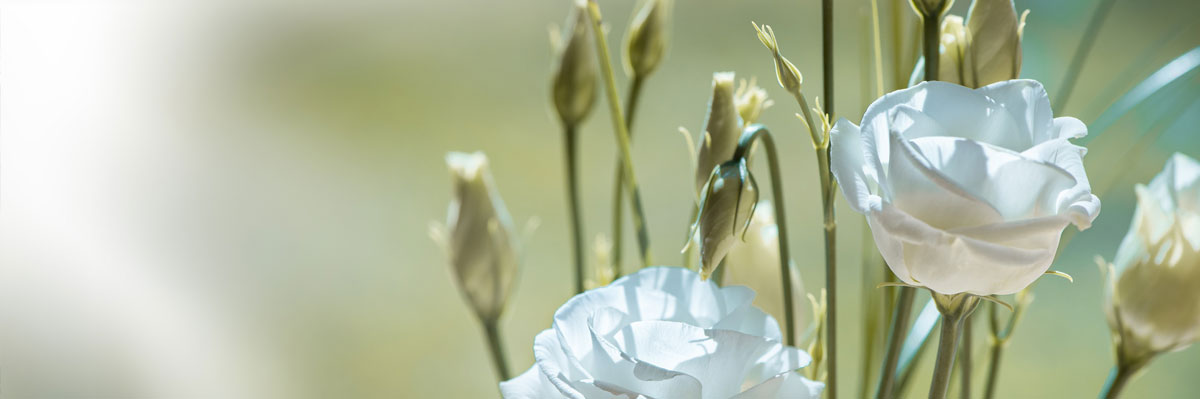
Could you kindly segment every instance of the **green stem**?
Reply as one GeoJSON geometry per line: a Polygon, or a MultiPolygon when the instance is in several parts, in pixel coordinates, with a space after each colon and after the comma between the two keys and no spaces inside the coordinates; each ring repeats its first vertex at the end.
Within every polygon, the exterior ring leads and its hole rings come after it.
{"type": "Polygon", "coordinates": [[[830,170],[829,147],[827,142],[824,148],[817,149],[817,157],[822,181],[825,251],[825,262],[826,286],[828,298],[826,314],[827,339],[826,343],[827,347],[826,353],[828,372],[826,381],[828,397],[832,399],[836,398],[837,332],[837,290],[836,267],[836,224],[834,212],[834,189],[830,170]]]}
{"type": "MultiPolygon", "coordinates": [[[[612,226],[612,239],[611,264],[614,274],[613,279],[619,278],[622,273],[623,240],[624,204],[624,177],[623,164],[619,158],[616,164],[614,175],[612,226]]],[[[633,124],[636,108],[644,81],[640,75],[634,75],[630,85],[626,107],[626,116],[625,124],[632,143],[633,124]]]]}
{"type": "Polygon", "coordinates": [[[505,381],[510,379],[511,375],[507,366],[507,362],[498,325],[498,321],[493,320],[483,322],[487,342],[495,370],[500,381],[505,381]]]}
{"type": "Polygon", "coordinates": [[[1117,399],[1133,375],[1141,368],[1140,364],[1119,364],[1114,367],[1109,376],[1100,395],[1100,398],[1107,399],[1117,399]]]}
{"type": "Polygon", "coordinates": [[[595,0],[589,0],[588,5],[589,17],[591,21],[606,88],[606,95],[623,165],[625,188],[629,193],[629,198],[633,212],[633,224],[638,237],[639,249],[643,266],[648,266],[652,264],[649,242],[649,236],[645,221],[645,214],[635,176],[632,158],[631,142],[618,97],[611,57],[608,48],[601,21],[601,15],[599,7],[595,0]]]}
{"type": "MultiPolygon", "coordinates": [[[[825,112],[831,115],[834,113],[833,100],[834,85],[833,68],[833,0],[822,0],[822,33],[823,77],[825,105],[825,112]]],[[[829,384],[830,398],[836,397],[836,388],[833,384],[829,384]]]]}
{"type": "MultiPolygon", "coordinates": [[[[999,367],[1006,342],[998,339],[993,339],[990,343],[990,358],[987,377],[985,385],[984,399],[993,399],[995,396],[996,383],[998,379],[999,367]]],[[[995,312],[994,305],[992,305],[992,312],[995,312]]]]}
{"type": "Polygon", "coordinates": [[[961,398],[965,399],[969,399],[971,395],[972,353],[972,321],[969,316],[964,317],[962,332],[960,355],[961,359],[959,362],[960,390],[961,398]]]}
{"type": "Polygon", "coordinates": [[[940,57],[939,52],[940,39],[939,30],[939,23],[942,15],[938,15],[924,15],[922,19],[923,29],[925,80],[930,81],[938,80],[939,64],[940,57]]]}
{"type": "Polygon", "coordinates": [[[580,212],[580,203],[578,181],[577,130],[574,125],[564,125],[564,151],[566,167],[566,178],[570,224],[572,232],[574,269],[574,286],[576,294],[584,292],[584,263],[583,256],[584,252],[582,219],[580,212]]]}
{"type": "Polygon", "coordinates": [[[909,287],[896,287],[900,290],[896,301],[888,334],[888,342],[883,367],[880,376],[880,382],[875,397],[880,399],[893,397],[893,389],[896,377],[896,370],[899,360],[902,347],[906,337],[916,289],[909,287]]]}
{"type": "Polygon", "coordinates": [[[963,328],[964,322],[978,304],[979,298],[969,294],[947,295],[932,293],[938,310],[942,316],[938,350],[929,395],[930,399],[945,399],[948,390],[959,341],[963,328]]]}
{"type": "Polygon", "coordinates": [[[778,231],[777,238],[779,246],[779,257],[786,328],[785,343],[790,346],[794,346],[796,339],[793,293],[791,274],[789,262],[790,256],[783,190],[779,161],[774,140],[765,126],[755,124],[747,127],[740,138],[739,143],[734,155],[734,159],[745,158],[749,155],[749,151],[755,140],[761,140],[766,150],[771,178],[775,217],[778,231]]]}
{"type": "Polygon", "coordinates": [[[1057,94],[1053,107],[1059,113],[1063,112],[1065,106],[1076,85],[1085,61],[1093,46],[1096,38],[1103,23],[1116,0],[1101,0],[1102,2],[1098,7],[1084,31],[1080,45],[1076,50],[1068,67],[1062,88],[1057,94]]]}

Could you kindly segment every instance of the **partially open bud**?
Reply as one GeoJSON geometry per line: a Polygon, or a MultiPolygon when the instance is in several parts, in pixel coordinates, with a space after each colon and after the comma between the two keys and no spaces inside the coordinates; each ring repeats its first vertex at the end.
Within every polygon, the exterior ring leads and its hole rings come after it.
{"type": "Polygon", "coordinates": [[[552,83],[552,98],[557,114],[564,125],[571,126],[577,125],[588,116],[593,106],[597,91],[596,84],[598,74],[596,57],[592,49],[592,34],[587,13],[586,1],[577,0],[567,21],[561,38],[552,35],[551,41],[557,56],[553,70],[552,83]]]}
{"type": "Polygon", "coordinates": [[[667,35],[671,4],[669,0],[644,0],[633,20],[625,44],[625,57],[627,70],[635,76],[645,77],[651,74],[661,62],[665,55],[668,41],[667,35]]]}
{"type": "MultiPolygon", "coordinates": [[[[725,258],[726,268],[722,284],[731,285],[743,285],[753,288],[756,292],[753,304],[779,320],[785,320],[782,289],[780,284],[781,274],[779,263],[780,244],[778,238],[778,227],[775,220],[773,205],[769,200],[761,200],[756,207],[742,243],[735,243],[725,258]]],[[[796,313],[795,322],[797,331],[804,331],[805,318],[802,314],[806,307],[800,273],[789,260],[789,265],[792,269],[791,276],[793,291],[793,307],[796,313]]]]}
{"type": "Polygon", "coordinates": [[[757,32],[758,37],[765,47],[772,52],[775,62],[775,70],[777,75],[777,79],[780,85],[791,94],[796,95],[800,93],[803,78],[797,67],[787,59],[781,55],[777,40],[772,28],[767,25],[758,26],[757,24],[752,22],[757,32]]]}
{"type": "Polygon", "coordinates": [[[748,83],[744,80],[741,81],[735,94],[734,100],[737,111],[741,119],[741,125],[743,128],[748,125],[755,123],[761,115],[763,111],[773,105],[773,102],[769,99],[765,90],[757,86],[755,79],[752,78],[748,83]]]}
{"type": "Polygon", "coordinates": [[[698,230],[702,278],[708,278],[738,239],[742,237],[748,228],[758,200],[758,187],[751,175],[744,159],[719,164],[713,171],[703,191],[698,216],[692,227],[692,237],[698,230]]]}
{"type": "Polygon", "coordinates": [[[966,23],[970,44],[967,50],[976,75],[972,87],[981,87],[996,82],[1018,78],[1022,62],[1021,39],[1024,22],[1024,17],[1018,18],[1012,0],[974,0],[968,12],[966,23]]]}
{"type": "Polygon", "coordinates": [[[1120,245],[1111,268],[1107,305],[1108,320],[1117,343],[1119,358],[1126,362],[1144,361],[1158,353],[1182,349],[1200,339],[1200,162],[1176,153],[1167,163],[1163,171],[1146,186],[1136,185],[1137,208],[1129,231],[1120,245]]]}
{"type": "Polygon", "coordinates": [[[955,0],[910,0],[911,5],[918,15],[923,17],[928,16],[939,17],[949,10],[955,0]]]}
{"type": "Polygon", "coordinates": [[[971,86],[973,81],[972,70],[967,57],[968,46],[966,30],[961,16],[954,15],[948,15],[943,19],[941,27],[939,75],[937,80],[944,81],[966,86],[971,86]]]}
{"type": "Polygon", "coordinates": [[[712,81],[712,92],[708,106],[708,111],[706,115],[704,135],[700,138],[695,175],[695,182],[698,194],[700,193],[711,174],[715,166],[732,158],[741,134],[741,124],[734,96],[734,73],[730,72],[714,73],[712,81]]]}
{"type": "Polygon", "coordinates": [[[442,243],[448,253],[451,269],[467,302],[483,321],[494,321],[499,317],[505,307],[517,269],[517,254],[512,223],[503,202],[496,191],[487,164],[487,158],[482,152],[470,153],[451,152],[445,157],[452,175],[454,195],[449,207],[445,229],[434,229],[434,238],[442,243]]]}

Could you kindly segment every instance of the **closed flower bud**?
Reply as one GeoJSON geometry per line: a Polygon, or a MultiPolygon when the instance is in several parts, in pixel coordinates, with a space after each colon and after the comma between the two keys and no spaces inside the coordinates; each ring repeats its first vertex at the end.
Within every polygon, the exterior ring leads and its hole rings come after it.
{"type": "Polygon", "coordinates": [[[743,128],[748,125],[755,123],[761,115],[763,111],[773,105],[773,102],[769,99],[765,90],[757,86],[755,81],[752,77],[748,84],[744,79],[740,84],[735,94],[734,101],[737,111],[742,121],[741,125],[743,128]]]}
{"type": "Polygon", "coordinates": [[[651,74],[661,62],[665,55],[668,41],[667,35],[670,12],[670,0],[646,0],[642,4],[633,20],[625,44],[625,54],[626,66],[629,72],[638,77],[645,77],[651,74]]]}
{"type": "Polygon", "coordinates": [[[775,62],[775,70],[777,75],[777,79],[780,85],[791,94],[796,95],[800,93],[803,78],[797,67],[781,54],[778,43],[772,28],[766,24],[761,27],[752,22],[757,32],[758,37],[765,47],[772,52],[775,62]]]}
{"type": "Polygon", "coordinates": [[[715,166],[732,158],[741,134],[741,124],[734,96],[734,73],[730,72],[714,73],[712,83],[712,93],[709,101],[705,124],[704,134],[700,141],[697,153],[697,164],[695,174],[695,182],[698,194],[702,189],[709,178],[715,166]]]}
{"type": "Polygon", "coordinates": [[[552,36],[552,43],[555,47],[556,57],[552,80],[552,98],[557,114],[564,125],[575,126],[587,117],[593,107],[597,91],[596,84],[598,74],[596,57],[591,48],[592,34],[589,23],[585,1],[576,1],[568,20],[562,37],[552,36]]]}
{"type": "Polygon", "coordinates": [[[1176,153],[1168,162],[1161,173],[1147,186],[1139,185],[1135,188],[1137,195],[1137,208],[1129,230],[1119,247],[1115,256],[1107,298],[1108,319],[1117,341],[1121,360],[1133,362],[1146,360],[1158,353],[1182,349],[1200,339],[1200,162],[1176,153]]]}
{"type": "Polygon", "coordinates": [[[748,227],[758,200],[758,189],[744,159],[722,163],[716,167],[704,188],[697,219],[691,229],[699,234],[699,248],[701,264],[701,277],[708,278],[738,239],[743,237],[748,227]]]}
{"type": "Polygon", "coordinates": [[[910,3],[914,10],[922,17],[927,16],[939,17],[945,13],[953,4],[955,0],[910,0],[910,3]]]}
{"type": "Polygon", "coordinates": [[[445,229],[435,229],[434,236],[447,250],[452,271],[467,302],[482,320],[495,321],[503,311],[511,289],[517,267],[517,259],[512,222],[502,201],[495,189],[487,164],[487,158],[482,152],[468,153],[451,152],[445,157],[453,179],[453,198],[449,207],[445,229]]]}
{"type": "Polygon", "coordinates": [[[972,69],[967,57],[968,45],[966,32],[962,17],[955,15],[948,15],[943,19],[941,27],[939,75],[938,80],[954,83],[966,86],[972,85],[973,79],[972,69]]]}
{"type": "Polygon", "coordinates": [[[1024,18],[1018,18],[1012,0],[975,0],[968,11],[966,26],[970,42],[967,51],[975,72],[974,83],[971,87],[980,87],[996,82],[1019,78],[1022,57],[1021,46],[1021,33],[1024,23],[1024,18]]]}

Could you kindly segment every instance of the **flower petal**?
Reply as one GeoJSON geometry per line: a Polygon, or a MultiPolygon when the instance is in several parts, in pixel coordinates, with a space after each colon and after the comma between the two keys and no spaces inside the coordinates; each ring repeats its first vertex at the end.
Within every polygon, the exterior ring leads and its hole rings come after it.
{"type": "Polygon", "coordinates": [[[864,154],[863,138],[859,127],[842,117],[831,129],[831,169],[841,188],[844,196],[854,210],[860,213],[865,213],[879,208],[881,200],[880,196],[870,191],[872,186],[878,187],[882,169],[874,162],[869,164],[865,161],[864,154]]]}
{"type": "MultiPolygon", "coordinates": [[[[978,92],[990,98],[994,101],[1018,122],[1020,135],[1009,134],[1020,138],[1024,143],[1024,148],[1015,148],[1003,145],[1003,147],[1019,151],[1037,144],[1057,137],[1051,136],[1053,115],[1047,93],[1041,83],[1035,80],[1023,79],[1017,79],[998,82],[977,89],[978,92]]],[[[999,142],[985,140],[986,142],[999,145],[999,142]]]]}
{"type": "Polygon", "coordinates": [[[553,385],[540,371],[539,367],[535,364],[522,374],[512,379],[499,383],[501,394],[504,399],[547,399],[560,397],[562,396],[553,385]]]}
{"type": "Polygon", "coordinates": [[[795,372],[785,372],[754,386],[730,399],[774,399],[778,398],[801,399],[819,399],[826,384],[810,380],[795,372]]]}

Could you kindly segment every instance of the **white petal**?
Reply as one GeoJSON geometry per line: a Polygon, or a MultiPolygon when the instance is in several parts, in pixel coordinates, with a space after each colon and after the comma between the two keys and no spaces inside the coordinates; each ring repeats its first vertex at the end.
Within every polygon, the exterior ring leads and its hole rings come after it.
{"type": "Polygon", "coordinates": [[[831,130],[831,169],[841,188],[843,195],[854,210],[860,213],[865,213],[880,207],[881,198],[877,194],[870,191],[872,185],[878,186],[881,170],[876,163],[867,164],[864,153],[863,139],[859,127],[844,118],[837,121],[831,130]]]}
{"type": "MultiPolygon", "coordinates": [[[[636,351],[636,347],[626,348],[626,340],[623,336],[628,334],[629,324],[625,324],[620,330],[607,334],[594,328],[592,338],[595,349],[586,361],[588,369],[593,376],[592,383],[611,393],[632,392],[653,397],[668,397],[672,396],[697,397],[701,394],[701,382],[691,375],[643,361],[635,357],[636,353],[626,353],[627,349],[636,351]]],[[[684,325],[676,322],[661,322],[684,325]]]]}
{"type": "MultiPolygon", "coordinates": [[[[1021,153],[1024,158],[1034,159],[1053,164],[1069,173],[1075,181],[1074,186],[1059,193],[1056,199],[1057,213],[1067,216],[1081,230],[1090,227],[1092,221],[1097,217],[1100,210],[1100,203],[1099,198],[1092,194],[1090,184],[1081,158],[1087,151],[1082,147],[1072,144],[1064,138],[1059,138],[1044,142],[1021,153]]],[[[1056,118],[1055,124],[1071,125],[1074,118],[1056,118]]]]}
{"type": "MultiPolygon", "coordinates": [[[[1042,142],[1059,137],[1053,135],[1052,124],[1053,115],[1047,93],[1039,81],[1024,79],[1017,79],[998,82],[976,89],[981,93],[992,99],[1009,114],[1018,121],[1020,137],[1027,141],[1023,148],[1004,147],[1019,151],[1042,142]]],[[[1001,145],[997,142],[985,140],[990,143],[1001,145]]]]}
{"type": "Polygon", "coordinates": [[[693,376],[703,383],[702,399],[727,398],[740,392],[744,377],[759,358],[773,348],[779,342],[728,330],[708,330],[681,323],[654,321],[639,321],[631,324],[616,336],[616,341],[631,355],[640,361],[693,376]]]}
{"type": "MultiPolygon", "coordinates": [[[[891,161],[888,167],[888,178],[890,182],[892,194],[891,203],[913,216],[933,226],[944,229],[958,227],[982,225],[1000,222],[1004,219],[990,204],[973,195],[937,171],[918,151],[913,144],[898,134],[893,132],[890,145],[891,149],[891,161]]],[[[918,124],[925,119],[919,114],[912,114],[918,124]]],[[[901,112],[897,113],[898,119],[907,113],[901,112]]]]}
{"type": "Polygon", "coordinates": [[[562,396],[546,377],[540,373],[538,366],[534,365],[520,375],[514,378],[499,384],[501,394],[504,399],[552,399],[561,398],[562,396]]]}
{"type": "Polygon", "coordinates": [[[795,372],[786,372],[759,384],[732,398],[733,399],[779,399],[783,398],[794,399],[815,399],[820,398],[825,385],[823,383],[810,380],[795,372]]]}
{"type": "Polygon", "coordinates": [[[900,250],[880,251],[898,277],[908,283],[923,286],[943,294],[952,294],[967,292],[978,295],[1007,294],[1015,293],[1039,277],[1047,270],[1054,256],[1058,235],[1051,235],[1041,248],[1029,249],[1010,246],[984,241],[967,236],[954,234],[935,228],[895,207],[885,204],[883,211],[869,215],[874,236],[894,239],[900,250]],[[902,265],[907,268],[898,271],[893,264],[902,265]],[[908,272],[907,280],[902,272],[908,272]]]}

